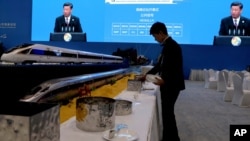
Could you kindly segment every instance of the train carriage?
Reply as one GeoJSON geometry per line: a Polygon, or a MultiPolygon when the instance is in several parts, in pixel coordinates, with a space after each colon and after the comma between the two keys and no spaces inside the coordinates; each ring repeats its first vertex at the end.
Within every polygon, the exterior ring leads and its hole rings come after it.
{"type": "Polygon", "coordinates": [[[58,47],[40,44],[25,44],[12,48],[8,51],[3,53],[1,57],[1,61],[4,62],[9,62],[17,64],[21,63],[22,64],[43,63],[96,63],[123,63],[123,58],[119,56],[97,53],[89,52],[77,50],[69,49],[58,47]]]}
{"type": "Polygon", "coordinates": [[[118,79],[130,73],[130,69],[118,69],[110,71],[88,74],[85,74],[77,76],[73,76],[48,80],[42,83],[35,87],[24,96],[20,101],[27,102],[58,102],[66,100],[73,97],[77,96],[79,88],[85,84],[90,83],[97,83],[95,84],[98,85],[103,85],[107,83],[109,79],[118,79]],[[99,81],[101,83],[97,84],[99,81]],[[103,81],[101,82],[101,80],[105,80],[103,81]]]}

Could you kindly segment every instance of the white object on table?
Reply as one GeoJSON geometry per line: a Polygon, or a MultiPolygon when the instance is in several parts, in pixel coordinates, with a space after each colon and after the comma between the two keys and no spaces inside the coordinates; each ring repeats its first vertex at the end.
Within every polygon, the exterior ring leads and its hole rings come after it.
{"type": "MultiPolygon", "coordinates": [[[[138,135],[138,141],[155,141],[160,140],[161,135],[160,133],[162,132],[159,124],[159,117],[158,110],[156,101],[157,102],[155,94],[157,89],[153,90],[141,91],[140,96],[137,98],[140,100],[140,104],[137,104],[133,105],[133,109],[132,114],[123,116],[116,116],[115,119],[115,124],[124,124],[128,125],[128,129],[131,131],[135,131],[138,135]]],[[[60,133],[60,141],[81,141],[85,140],[104,141],[103,134],[105,132],[88,132],[81,130],[76,127],[76,121],[75,117],[73,117],[61,124],[60,133]]],[[[129,99],[133,99],[134,92],[132,91],[126,91],[126,90],[121,92],[118,96],[118,98],[129,99]]],[[[152,87],[157,87],[153,84],[151,84],[152,87]]]]}
{"type": "Polygon", "coordinates": [[[158,75],[147,74],[146,76],[146,80],[150,82],[154,82],[152,83],[159,81],[156,79],[163,79],[158,75]]]}

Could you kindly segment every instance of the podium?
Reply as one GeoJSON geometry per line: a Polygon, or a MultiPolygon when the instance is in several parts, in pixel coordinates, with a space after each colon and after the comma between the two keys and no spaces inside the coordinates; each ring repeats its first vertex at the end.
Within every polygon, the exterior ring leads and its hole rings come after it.
{"type": "Polygon", "coordinates": [[[86,33],[74,32],[53,32],[55,33],[50,33],[50,41],[59,41],[74,42],[87,42],[87,40],[86,33]]]}
{"type": "Polygon", "coordinates": [[[216,46],[250,46],[250,36],[214,36],[213,45],[216,46]]]}

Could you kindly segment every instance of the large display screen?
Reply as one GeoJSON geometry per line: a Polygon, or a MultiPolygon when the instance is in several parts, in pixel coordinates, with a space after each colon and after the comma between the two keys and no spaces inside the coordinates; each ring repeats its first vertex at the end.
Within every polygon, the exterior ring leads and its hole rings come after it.
{"type": "MultiPolygon", "coordinates": [[[[63,3],[68,2],[73,3],[73,15],[78,16],[80,20],[83,31],[87,33],[87,42],[118,42],[141,43],[155,43],[154,38],[149,35],[149,30],[152,24],[157,21],[164,22],[167,26],[169,34],[181,44],[212,44],[214,35],[218,35],[220,21],[222,18],[230,15],[230,5],[233,0],[205,0],[207,1],[199,0],[71,0],[67,1],[63,0],[33,0],[32,7],[32,32],[31,36],[32,41],[48,41],[50,33],[53,32],[56,17],[57,17],[63,14],[63,3]]],[[[244,6],[242,15],[246,17],[250,17],[250,0],[241,0],[244,6]]]]}

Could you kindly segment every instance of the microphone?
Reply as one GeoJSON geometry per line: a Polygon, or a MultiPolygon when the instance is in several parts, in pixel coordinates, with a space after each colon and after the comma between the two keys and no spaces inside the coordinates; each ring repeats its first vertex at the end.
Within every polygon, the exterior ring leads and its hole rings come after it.
{"type": "Polygon", "coordinates": [[[231,35],[232,33],[232,28],[233,27],[229,26],[228,31],[228,35],[231,35]]]}
{"type": "Polygon", "coordinates": [[[240,37],[241,31],[239,27],[237,30],[237,35],[239,35],[240,37]]]}
{"type": "Polygon", "coordinates": [[[64,32],[67,32],[68,30],[68,24],[66,23],[64,23],[64,32]]]}
{"type": "Polygon", "coordinates": [[[245,36],[245,22],[246,21],[242,20],[242,36],[245,36]]]}
{"type": "Polygon", "coordinates": [[[61,31],[64,32],[65,32],[66,28],[64,27],[66,27],[66,23],[63,23],[61,26],[61,31]]]}
{"type": "Polygon", "coordinates": [[[236,26],[233,26],[232,29],[232,35],[236,35],[236,26]]]}
{"type": "Polygon", "coordinates": [[[242,35],[241,32],[242,26],[238,26],[237,33],[240,37],[242,35]]]}
{"type": "Polygon", "coordinates": [[[242,35],[245,36],[245,28],[242,28],[242,35]]]}
{"type": "Polygon", "coordinates": [[[73,17],[72,19],[72,32],[76,31],[75,30],[75,21],[73,17]]]}
{"type": "Polygon", "coordinates": [[[68,28],[68,32],[71,32],[72,26],[71,28],[71,23],[69,23],[68,28]]]}

